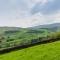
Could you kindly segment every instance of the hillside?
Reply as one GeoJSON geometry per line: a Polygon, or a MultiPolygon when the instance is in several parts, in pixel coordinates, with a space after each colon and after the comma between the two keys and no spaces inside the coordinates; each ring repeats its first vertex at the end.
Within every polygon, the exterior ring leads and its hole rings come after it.
{"type": "Polygon", "coordinates": [[[53,39],[55,39],[55,40],[59,38],[60,39],[60,34],[57,34],[60,33],[59,31],[60,31],[60,24],[59,23],[58,24],[56,23],[56,24],[52,24],[52,26],[51,25],[45,25],[44,28],[42,27],[42,28],[38,28],[36,27],[36,29],[32,27],[32,28],[18,28],[18,27],[0,27],[0,50],[2,50],[2,49],[6,49],[6,48],[12,48],[17,46],[30,45],[30,44],[34,44],[39,42],[48,41],[53,39]],[[50,26],[50,28],[47,28],[45,26],[48,26],[49,27],[50,26]],[[56,33],[56,34],[52,34],[52,33],[56,33]],[[58,33],[56,33],[57,31],[58,33]],[[53,28],[52,27],[53,26],[53,28]],[[55,36],[55,35],[57,35],[55,36]],[[59,36],[58,36],[59,35],[59,36]],[[54,38],[53,38],[54,37],[54,38]]]}
{"type": "Polygon", "coordinates": [[[6,48],[11,47],[18,46],[18,45],[27,43],[28,45],[28,42],[32,40],[33,39],[37,39],[37,38],[45,36],[49,33],[51,32],[46,29],[36,29],[36,30],[25,28],[27,29],[23,28],[25,29],[21,28],[20,29],[16,28],[11,28],[10,30],[10,26],[9,28],[2,28],[4,29],[0,28],[1,31],[2,29],[2,32],[0,34],[0,50],[2,48],[6,48]]]}
{"type": "Polygon", "coordinates": [[[47,29],[54,32],[55,31],[60,30],[60,23],[51,23],[53,24],[48,24],[35,26],[34,27],[30,27],[30,29],[47,29]]]}
{"type": "Polygon", "coordinates": [[[7,27],[0,27],[0,34],[4,33],[6,31],[12,31],[13,29],[13,31],[21,29],[18,27],[9,27],[5,26],[7,27]]]}
{"type": "Polygon", "coordinates": [[[32,27],[29,27],[34,29],[35,27],[35,29],[38,28],[36,29],[41,28],[56,28],[54,27],[60,28],[60,23],[51,23],[53,24],[48,24],[40,25],[32,27]]]}
{"type": "MultiPolygon", "coordinates": [[[[57,40],[60,40],[60,28],[59,23],[57,26],[53,24],[54,25],[53,29],[51,25],[51,28],[45,28],[47,27],[43,28],[44,27],[40,28],[37,28],[37,26],[35,30],[35,28],[23,28],[13,27],[15,28],[11,27],[1,27],[0,30],[1,34],[0,32],[0,54],[1,52],[2,51],[3,53],[3,49],[5,51],[4,49],[8,49],[6,51],[6,54],[1,54],[0,55],[0,60],[9,60],[7,59],[12,60],[60,60],[60,41],[57,40]],[[18,47],[18,45],[20,49],[20,46],[23,46],[23,47],[21,48],[25,48],[24,47],[25,46],[28,46],[28,48],[22,49],[17,50],[13,50],[14,46],[15,47],[18,47]],[[37,43],[39,43],[40,45],[31,46],[31,47],[28,45],[32,45],[37,43]],[[12,48],[12,51],[11,50],[8,54],[7,51],[10,50],[10,49],[8,48],[12,48]],[[46,43],[47,42],[51,41],[50,42],[52,43],[46,43]],[[45,43],[44,45],[43,42],[45,42],[45,43]],[[40,44],[41,42],[42,44],[40,44]],[[53,42],[54,41],[56,42],[53,42]]],[[[50,26],[49,24],[48,26],[50,26]]]]}
{"type": "Polygon", "coordinates": [[[35,46],[28,48],[16,51],[15,51],[1,55],[0,56],[0,60],[60,60],[60,41],[56,41],[58,42],[54,42],[40,45],[35,46]]]}

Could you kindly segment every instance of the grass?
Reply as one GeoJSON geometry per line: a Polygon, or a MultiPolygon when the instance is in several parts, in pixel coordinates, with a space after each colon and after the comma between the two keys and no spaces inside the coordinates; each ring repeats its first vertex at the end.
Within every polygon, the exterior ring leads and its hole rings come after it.
{"type": "Polygon", "coordinates": [[[0,60],[60,60],[60,41],[56,41],[58,42],[55,42],[44,44],[39,45],[31,47],[24,49],[16,51],[12,51],[12,52],[0,55],[0,60]]]}
{"type": "Polygon", "coordinates": [[[0,30],[1,34],[0,32],[0,49],[5,48],[6,48],[19,45],[22,43],[27,43],[25,42],[31,43],[28,41],[32,41],[33,39],[37,39],[37,41],[39,37],[43,38],[44,37],[48,37],[46,36],[52,32],[46,29],[31,29],[25,28],[27,29],[23,28],[25,29],[21,28],[22,29],[16,28],[0,28],[1,32],[0,30]],[[14,29],[15,29],[15,30],[14,31],[14,29]],[[17,30],[16,31],[16,29],[17,29],[17,30]],[[17,40],[18,40],[18,41],[17,42],[17,40]]]}

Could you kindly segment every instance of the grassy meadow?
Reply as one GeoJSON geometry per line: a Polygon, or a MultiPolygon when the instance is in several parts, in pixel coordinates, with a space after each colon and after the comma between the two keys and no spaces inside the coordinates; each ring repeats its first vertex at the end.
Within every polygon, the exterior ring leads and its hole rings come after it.
{"type": "Polygon", "coordinates": [[[11,53],[8,53],[0,55],[0,60],[60,60],[60,41],[56,41],[58,42],[55,42],[44,44],[39,45],[31,47],[25,49],[9,52],[11,53]]]}
{"type": "Polygon", "coordinates": [[[4,54],[0,54],[0,60],[60,60],[60,40],[59,42],[60,38],[60,29],[59,28],[57,29],[56,27],[52,28],[35,28],[37,29],[33,28],[25,28],[11,27],[0,27],[0,50],[7,49],[9,49],[9,47],[14,48],[12,47],[18,46],[22,46],[27,45],[28,47],[30,43],[31,45],[40,42],[38,43],[42,42],[43,43],[44,41],[48,41],[49,42],[50,40],[50,43],[40,44],[38,45],[33,46],[23,49],[21,49],[9,52],[8,54],[7,52],[4,54]],[[51,42],[54,41],[56,42],[51,42]]]}

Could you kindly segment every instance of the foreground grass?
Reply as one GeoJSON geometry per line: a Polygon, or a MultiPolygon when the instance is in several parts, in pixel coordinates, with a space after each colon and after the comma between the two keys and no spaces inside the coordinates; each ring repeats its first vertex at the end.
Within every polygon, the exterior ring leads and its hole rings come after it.
{"type": "Polygon", "coordinates": [[[15,51],[1,55],[0,56],[0,60],[60,60],[60,41],[56,41],[58,42],[54,42],[40,45],[35,46],[28,48],[16,51],[15,51]]]}

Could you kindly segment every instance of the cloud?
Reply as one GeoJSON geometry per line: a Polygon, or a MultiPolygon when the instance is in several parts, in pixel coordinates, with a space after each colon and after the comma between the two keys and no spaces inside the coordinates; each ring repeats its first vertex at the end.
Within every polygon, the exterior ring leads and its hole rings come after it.
{"type": "Polygon", "coordinates": [[[43,25],[43,24],[59,23],[60,22],[60,11],[58,11],[58,12],[51,15],[45,15],[40,13],[35,14],[27,18],[28,17],[21,19],[20,18],[16,20],[16,23],[15,23],[16,26],[20,26],[25,28],[25,27],[32,27],[32,26],[43,25]],[[19,25],[19,24],[21,24],[19,25]],[[18,23],[18,24],[17,23],[18,23]],[[17,25],[16,24],[17,24],[17,25]]]}
{"type": "Polygon", "coordinates": [[[30,0],[35,4],[39,2],[42,4],[44,4],[48,2],[48,0],[30,0]]]}
{"type": "MultiPolygon", "coordinates": [[[[47,24],[52,23],[55,21],[53,19],[55,18],[51,16],[46,16],[40,13],[38,13],[36,14],[31,16],[27,18],[28,17],[21,19],[20,18],[15,20],[15,22],[12,22],[17,26],[24,27],[25,28],[26,27],[30,27],[40,25],[41,25],[49,23],[47,24]],[[16,24],[17,24],[18,25],[16,25],[16,24]]],[[[53,16],[54,16],[54,15],[53,14],[53,16]]]]}
{"type": "Polygon", "coordinates": [[[59,9],[60,11],[60,0],[52,0],[54,1],[47,0],[48,2],[43,5],[40,4],[40,2],[36,3],[37,4],[33,7],[32,8],[31,13],[34,14],[40,12],[44,14],[51,14],[57,12],[59,9]]]}
{"type": "Polygon", "coordinates": [[[39,25],[45,24],[49,23],[60,22],[60,0],[0,0],[0,26],[16,26],[25,27],[29,27],[39,25]]]}

